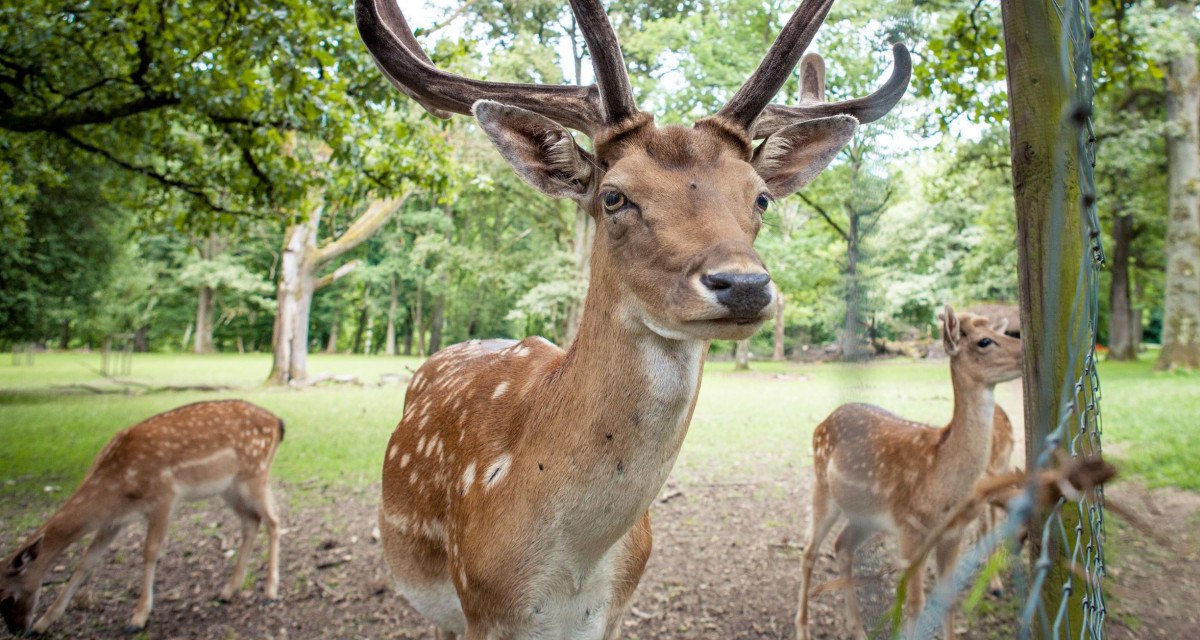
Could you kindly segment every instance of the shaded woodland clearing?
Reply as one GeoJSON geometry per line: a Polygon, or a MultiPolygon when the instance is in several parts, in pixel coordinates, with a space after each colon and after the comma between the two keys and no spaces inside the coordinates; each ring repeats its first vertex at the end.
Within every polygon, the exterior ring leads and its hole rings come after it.
{"type": "MultiPolygon", "coordinates": [[[[136,356],[132,379],[147,384],[221,384],[247,388],[246,392],[115,394],[53,388],[57,384],[108,385],[83,365],[99,358],[96,354],[40,354],[34,367],[0,366],[0,429],[9,445],[0,456],[1,536],[7,548],[46,517],[78,482],[95,452],[116,430],[163,409],[194,400],[238,396],[266,406],[288,420],[288,435],[275,465],[284,525],[282,603],[266,606],[254,594],[222,608],[212,601],[236,539],[236,523],[216,504],[184,508],[174,522],[160,571],[160,599],[147,634],[151,637],[431,637],[431,630],[390,591],[373,533],[384,444],[400,415],[404,385],[318,387],[301,391],[265,391],[255,386],[270,365],[269,356],[136,356]]],[[[807,538],[810,432],[827,412],[842,401],[871,400],[912,418],[940,424],[949,416],[951,400],[944,361],[895,361],[868,365],[756,363],[751,373],[730,374],[731,362],[710,362],[691,429],[662,501],[655,504],[656,549],[626,625],[629,638],[790,638],[801,543],[807,538]]],[[[1141,512],[1155,528],[1176,540],[1176,549],[1164,549],[1112,518],[1109,530],[1113,571],[1110,628],[1115,638],[1183,637],[1192,613],[1183,599],[1200,578],[1195,531],[1200,519],[1198,496],[1172,487],[1194,482],[1195,432],[1183,425],[1196,410],[1195,376],[1150,374],[1148,364],[1104,366],[1106,441],[1139,481],[1168,486],[1150,493],[1129,482],[1117,485],[1108,495],[1141,512]]],[[[124,534],[94,582],[92,602],[71,608],[56,632],[57,637],[94,637],[118,633],[134,597],[141,530],[124,534]]],[[[366,381],[414,368],[418,360],[315,355],[313,370],[355,374],[366,381]]],[[[986,599],[965,622],[972,638],[1009,637],[1013,612],[1011,603],[986,599]]],[[[826,594],[813,601],[821,637],[839,637],[839,595],[826,594]]],[[[864,610],[878,616],[890,601],[891,577],[863,583],[864,610]]],[[[860,575],[881,575],[891,564],[892,551],[878,541],[860,558],[860,575]]],[[[999,401],[1019,420],[1019,383],[1000,386],[999,401]]],[[[825,556],[817,567],[820,582],[833,578],[834,562],[825,556]]],[[[64,579],[67,561],[51,579],[64,579]]]]}

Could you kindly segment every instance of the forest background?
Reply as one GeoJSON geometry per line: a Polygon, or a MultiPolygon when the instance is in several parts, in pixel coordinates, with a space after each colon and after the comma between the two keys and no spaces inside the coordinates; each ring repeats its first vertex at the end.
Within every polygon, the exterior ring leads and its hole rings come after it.
{"type": "MultiPolygon", "coordinates": [[[[425,355],[464,339],[540,334],[564,346],[572,339],[584,294],[593,222],[571,203],[548,200],[519,182],[469,118],[438,121],[384,82],[360,44],[349,1],[102,0],[83,3],[3,3],[0,36],[0,347],[70,349],[126,345],[138,351],[269,351],[274,353],[273,383],[305,380],[309,352],[425,355]]],[[[772,206],[757,244],[786,302],[781,315],[745,346],[757,357],[854,359],[931,339],[940,306],[1015,301],[1018,288],[999,7],[985,2],[840,0],[813,47],[828,60],[831,99],[864,94],[888,71],[890,42],[905,41],[915,53],[915,81],[897,113],[863,128],[831,168],[801,193],[772,206]]],[[[1171,184],[1200,184],[1196,62],[1200,23],[1194,2],[1094,1],[1098,201],[1109,265],[1102,278],[1100,339],[1111,359],[1135,359],[1142,343],[1168,342],[1157,356],[1160,368],[1200,367],[1200,272],[1169,275],[1173,257],[1200,253],[1194,222],[1172,214],[1171,184]]],[[[664,123],[685,123],[715,111],[756,65],[795,3],[766,0],[614,2],[609,3],[640,105],[664,123]]],[[[565,3],[542,0],[466,0],[418,9],[417,32],[438,65],[470,76],[548,83],[590,81],[587,51],[565,3]]],[[[777,100],[795,103],[799,88],[794,75],[777,100]]],[[[716,343],[712,355],[733,354],[733,344],[716,343]]]]}

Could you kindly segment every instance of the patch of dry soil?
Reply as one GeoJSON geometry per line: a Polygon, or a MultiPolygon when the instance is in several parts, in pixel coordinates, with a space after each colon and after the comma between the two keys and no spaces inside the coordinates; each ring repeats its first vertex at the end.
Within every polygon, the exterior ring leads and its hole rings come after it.
{"type": "MultiPolygon", "coordinates": [[[[378,487],[352,492],[311,487],[279,489],[283,520],[281,601],[267,604],[261,597],[261,574],[253,574],[253,589],[231,604],[219,604],[214,598],[226,574],[239,533],[236,519],[217,502],[183,507],[175,519],[158,571],[156,603],[146,635],[153,638],[433,638],[432,629],[391,590],[375,536],[378,487]]],[[[625,638],[717,638],[721,639],[792,638],[801,545],[807,538],[810,473],[806,468],[798,478],[741,483],[685,484],[664,489],[668,501],[654,504],[655,550],[625,624],[625,638]]],[[[1109,495],[1140,510],[1152,526],[1176,540],[1176,549],[1161,548],[1125,526],[1110,527],[1110,537],[1123,556],[1111,556],[1113,596],[1109,629],[1113,638],[1194,638],[1198,612],[1195,595],[1200,568],[1195,533],[1200,497],[1182,492],[1147,492],[1128,485],[1112,489],[1109,495]]],[[[76,601],[48,636],[58,638],[118,637],[136,601],[142,531],[135,527],[123,534],[91,581],[90,598],[76,601]]],[[[860,597],[868,620],[878,619],[891,603],[894,580],[890,573],[894,547],[878,540],[863,546],[859,554],[860,597]]],[[[959,624],[968,639],[1013,637],[1011,606],[993,602],[987,611],[959,624]]],[[[816,638],[847,638],[841,623],[841,594],[833,591],[813,600],[813,631],[816,638]]],[[[25,532],[9,530],[10,516],[32,507],[11,503],[0,508],[0,532],[8,550],[25,532]]],[[[43,608],[68,576],[79,548],[59,561],[43,598],[43,608]]],[[[831,535],[816,571],[816,584],[835,579],[831,535]]]]}

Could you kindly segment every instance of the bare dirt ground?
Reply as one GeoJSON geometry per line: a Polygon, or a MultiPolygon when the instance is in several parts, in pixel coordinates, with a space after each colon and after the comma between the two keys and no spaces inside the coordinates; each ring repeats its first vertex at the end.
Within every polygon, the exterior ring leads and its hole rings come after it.
{"type": "MultiPolygon", "coordinates": [[[[377,487],[352,492],[308,486],[279,488],[284,524],[281,601],[268,604],[261,599],[261,575],[253,575],[253,589],[231,604],[220,604],[213,598],[226,574],[238,534],[236,519],[216,502],[183,507],[176,518],[158,572],[156,604],[146,636],[154,638],[433,638],[432,629],[390,589],[374,533],[377,487]]],[[[800,553],[807,534],[809,470],[803,469],[798,478],[741,483],[669,485],[655,506],[655,550],[624,628],[626,638],[792,638],[800,553]]],[[[1200,496],[1176,491],[1147,492],[1133,485],[1118,485],[1109,494],[1138,511],[1156,531],[1173,540],[1173,548],[1162,547],[1125,525],[1109,525],[1112,603],[1108,628],[1113,638],[1194,638],[1199,614],[1194,602],[1200,569],[1195,530],[1200,517],[1200,496]]],[[[136,601],[142,531],[133,526],[120,538],[91,582],[90,598],[76,601],[48,636],[66,638],[118,637],[136,601]]],[[[886,575],[893,558],[891,545],[876,540],[859,553],[860,594],[867,619],[878,619],[890,603],[894,580],[886,575]]],[[[1013,604],[991,600],[958,626],[971,639],[1014,637],[1013,604]]],[[[841,594],[827,593],[813,601],[814,637],[847,638],[840,621],[841,594]]],[[[27,532],[10,530],[11,515],[33,509],[48,515],[48,508],[10,503],[0,507],[0,533],[7,546],[27,532]]],[[[58,563],[43,597],[43,608],[69,574],[77,549],[58,563]]],[[[833,580],[832,535],[817,569],[816,582],[833,580]]]]}

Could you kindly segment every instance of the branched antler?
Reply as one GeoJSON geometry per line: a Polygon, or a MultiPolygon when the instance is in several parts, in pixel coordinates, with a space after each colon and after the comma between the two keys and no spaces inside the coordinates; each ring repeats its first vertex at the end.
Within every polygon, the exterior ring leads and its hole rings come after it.
{"type": "MultiPolygon", "coordinates": [[[[467,78],[438,69],[423,50],[394,0],[356,0],[356,18],[360,34],[381,71],[395,86],[438,117],[447,118],[452,114],[468,114],[477,100],[492,100],[536,112],[562,125],[594,137],[600,131],[638,113],[617,37],[599,0],[570,0],[570,5],[589,49],[597,84],[587,86],[492,82],[467,78]]],[[[795,106],[769,104],[794,69],[830,10],[833,0],[805,0],[791,17],[757,69],[717,115],[747,131],[754,138],[764,138],[786,126],[806,120],[841,114],[854,115],[861,123],[877,120],[894,107],[906,90],[911,73],[911,60],[905,46],[898,44],[892,48],[895,61],[891,76],[880,89],[865,97],[829,103],[824,101],[824,63],[816,53],[805,56],[802,69],[803,99],[795,106]]]]}

